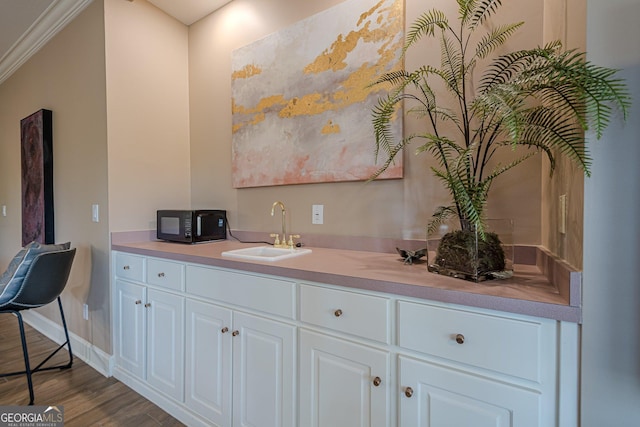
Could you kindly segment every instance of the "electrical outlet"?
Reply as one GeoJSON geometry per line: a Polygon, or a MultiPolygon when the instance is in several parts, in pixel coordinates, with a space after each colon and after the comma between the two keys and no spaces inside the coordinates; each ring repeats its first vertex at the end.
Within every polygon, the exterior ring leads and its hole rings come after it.
{"type": "Polygon", "coordinates": [[[324,205],[312,205],[312,224],[316,224],[320,225],[323,224],[323,213],[324,205]]]}
{"type": "Polygon", "coordinates": [[[567,218],[567,197],[565,193],[559,197],[558,218],[558,230],[560,234],[566,234],[567,218]]]}
{"type": "Polygon", "coordinates": [[[83,319],[85,320],[89,320],[89,309],[88,304],[83,304],[83,319]]]}

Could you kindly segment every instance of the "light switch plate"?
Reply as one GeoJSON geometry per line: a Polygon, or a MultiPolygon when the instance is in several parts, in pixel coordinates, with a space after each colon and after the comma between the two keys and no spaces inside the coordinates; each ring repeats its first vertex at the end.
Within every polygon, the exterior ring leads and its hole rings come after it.
{"type": "Polygon", "coordinates": [[[97,204],[93,204],[92,207],[92,221],[97,223],[98,221],[99,223],[99,205],[97,204]]]}

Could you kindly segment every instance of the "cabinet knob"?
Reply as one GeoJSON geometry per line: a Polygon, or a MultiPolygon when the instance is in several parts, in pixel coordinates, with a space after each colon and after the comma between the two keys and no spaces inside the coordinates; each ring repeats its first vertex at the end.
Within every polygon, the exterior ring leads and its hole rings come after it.
{"type": "Polygon", "coordinates": [[[149,303],[145,303],[144,306],[146,308],[148,308],[152,305],[149,303]]]}
{"type": "Polygon", "coordinates": [[[459,344],[464,344],[465,340],[465,339],[464,335],[460,334],[457,334],[455,338],[456,342],[459,344]]]}
{"type": "Polygon", "coordinates": [[[140,300],[136,300],[135,303],[137,305],[141,304],[143,302],[140,300]]]}
{"type": "Polygon", "coordinates": [[[165,276],[165,273],[163,272],[161,272],[156,275],[160,278],[161,278],[165,276]]]}
{"type": "Polygon", "coordinates": [[[373,385],[376,387],[380,386],[380,385],[382,382],[381,378],[377,376],[373,379],[373,385]]]}
{"type": "Polygon", "coordinates": [[[406,387],[404,393],[407,398],[411,398],[413,395],[413,389],[410,387],[406,387]]]}
{"type": "Polygon", "coordinates": [[[340,317],[343,313],[341,309],[336,309],[338,310],[335,310],[334,314],[336,317],[340,317]]]}
{"type": "Polygon", "coordinates": [[[128,265],[126,265],[124,266],[123,267],[124,270],[129,270],[130,268],[130,266],[128,265]]]}
{"type": "Polygon", "coordinates": [[[239,335],[239,331],[238,330],[234,330],[232,333],[232,337],[233,335],[234,337],[238,335],[239,335]]]}
{"type": "Polygon", "coordinates": [[[228,327],[224,327],[221,329],[221,333],[225,333],[228,332],[228,327]]]}

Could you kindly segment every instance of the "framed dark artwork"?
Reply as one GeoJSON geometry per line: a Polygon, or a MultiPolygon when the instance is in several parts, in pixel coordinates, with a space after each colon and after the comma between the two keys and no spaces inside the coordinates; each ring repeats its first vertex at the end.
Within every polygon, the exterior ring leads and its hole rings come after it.
{"type": "Polygon", "coordinates": [[[52,111],[42,109],[21,120],[21,173],[22,195],[22,246],[34,241],[46,244],[54,243],[53,168],[52,133],[52,111]]]}

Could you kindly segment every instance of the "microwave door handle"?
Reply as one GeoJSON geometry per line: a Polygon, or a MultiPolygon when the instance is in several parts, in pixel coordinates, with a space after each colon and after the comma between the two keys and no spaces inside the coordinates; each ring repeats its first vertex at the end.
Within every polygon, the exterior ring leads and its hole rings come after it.
{"type": "Polygon", "coordinates": [[[196,236],[200,237],[202,233],[202,220],[201,216],[198,215],[196,218],[196,236]]]}

